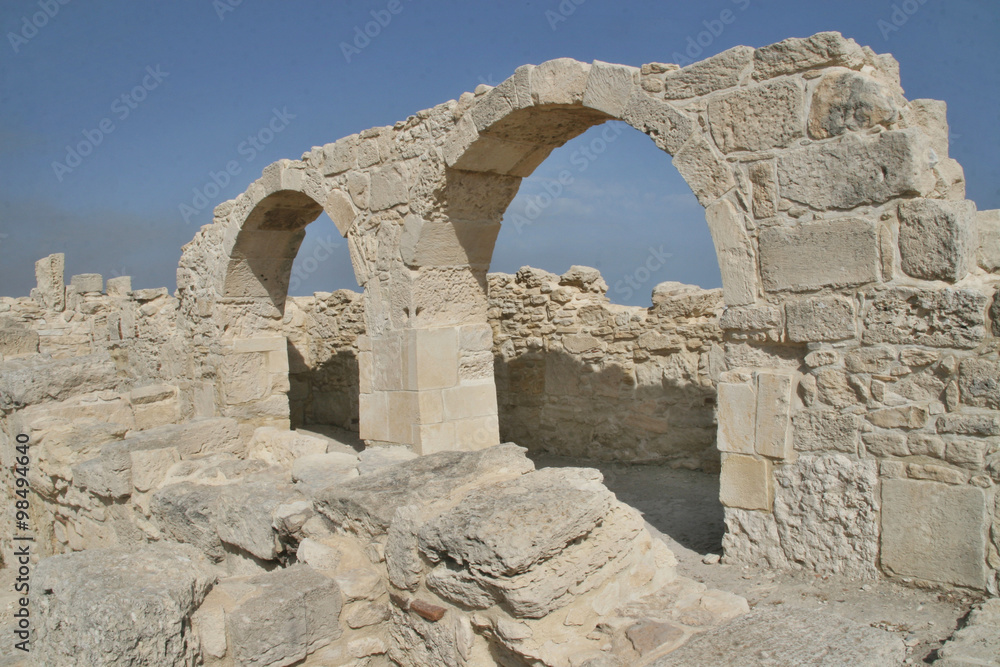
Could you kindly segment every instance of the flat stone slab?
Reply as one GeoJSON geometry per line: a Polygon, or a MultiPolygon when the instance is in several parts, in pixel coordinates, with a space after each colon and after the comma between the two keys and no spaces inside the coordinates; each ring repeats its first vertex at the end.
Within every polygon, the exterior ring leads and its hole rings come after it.
{"type": "Polygon", "coordinates": [[[190,631],[190,615],[202,601],[218,576],[206,557],[191,546],[171,543],[156,543],[132,549],[98,549],[51,557],[40,562],[32,582],[32,599],[36,638],[31,647],[38,665],[171,665],[194,664],[198,642],[190,631]]]}
{"type": "Polygon", "coordinates": [[[315,496],[316,509],[339,526],[349,526],[373,538],[386,533],[397,509],[410,504],[423,505],[446,498],[453,492],[488,475],[518,476],[533,470],[533,463],[524,456],[525,449],[512,444],[505,444],[473,452],[442,452],[391,465],[320,491],[315,496]]]}
{"type": "Polygon", "coordinates": [[[790,666],[855,667],[888,667],[902,664],[906,654],[905,646],[900,638],[888,632],[853,622],[837,615],[798,609],[756,609],[733,621],[696,636],[679,649],[652,663],[650,667],[717,667],[721,665],[738,665],[742,667],[786,667],[790,666]]]}

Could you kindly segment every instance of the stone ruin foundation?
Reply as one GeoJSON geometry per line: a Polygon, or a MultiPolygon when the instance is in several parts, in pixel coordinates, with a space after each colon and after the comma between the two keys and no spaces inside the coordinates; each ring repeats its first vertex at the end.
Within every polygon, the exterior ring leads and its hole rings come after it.
{"type": "MultiPolygon", "coordinates": [[[[28,298],[0,298],[0,398],[4,489],[14,506],[19,438],[29,442],[32,658],[39,665],[666,665],[691,636],[747,616],[746,600],[679,576],[670,550],[586,468],[534,468],[524,449],[603,460],[653,462],[718,473],[726,524],[725,561],[870,579],[888,577],[997,596],[1000,570],[1000,305],[1000,211],[980,211],[965,197],[962,167],[949,156],[944,102],[904,99],[896,61],[832,32],[758,48],[737,47],[685,68],[653,62],[640,68],[562,59],[521,67],[503,83],[270,165],[245,193],[221,206],[183,251],[173,296],[165,289],[131,290],[130,279],[78,274],[65,286],[62,254],[36,262],[37,287],[28,298]],[[561,276],[526,267],[514,275],[486,274],[503,214],[520,184],[554,149],[593,126],[617,119],[645,133],[668,155],[704,207],[722,275],[721,291],[665,282],[655,288],[650,309],[613,305],[598,271],[576,266],[561,276]],[[324,210],[346,238],[362,295],[347,291],[288,297],[290,270],[306,228],[324,210]],[[335,439],[314,424],[343,428],[335,439]]],[[[897,664],[901,648],[857,638],[870,665],[897,664]]],[[[4,512],[1,532],[5,566],[14,552],[14,512],[4,512]]],[[[983,606],[978,618],[997,620],[995,607],[983,606]]]]}

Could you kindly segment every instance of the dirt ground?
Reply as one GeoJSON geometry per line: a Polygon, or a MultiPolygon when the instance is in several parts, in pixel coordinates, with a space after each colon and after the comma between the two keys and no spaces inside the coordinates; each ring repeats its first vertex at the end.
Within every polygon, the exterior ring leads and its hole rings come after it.
{"type": "Polygon", "coordinates": [[[643,515],[651,532],[662,538],[674,552],[679,562],[679,573],[712,587],[736,593],[746,598],[751,608],[761,605],[780,605],[824,611],[898,634],[908,648],[907,664],[926,664],[932,662],[939,647],[954,631],[971,606],[983,598],[976,595],[922,589],[891,581],[858,581],[836,576],[821,576],[801,571],[779,573],[720,563],[708,564],[710,554],[722,554],[721,541],[725,530],[722,507],[718,499],[718,475],[675,469],[666,466],[607,463],[530,453],[537,467],[574,466],[598,468],[604,474],[606,486],[622,501],[638,509],[643,515]]]}

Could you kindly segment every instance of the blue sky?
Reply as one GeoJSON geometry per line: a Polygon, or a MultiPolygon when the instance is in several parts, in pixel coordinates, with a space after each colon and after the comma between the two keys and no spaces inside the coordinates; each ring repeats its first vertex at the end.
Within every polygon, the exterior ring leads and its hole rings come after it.
{"type": "MultiPolygon", "coordinates": [[[[1000,208],[1000,4],[992,0],[937,0],[808,2],[785,0],[709,0],[705,2],[625,2],[609,0],[467,1],[376,0],[369,2],[210,0],[146,1],[4,0],[0,14],[0,110],[0,295],[25,296],[33,285],[33,261],[52,252],[66,252],[67,273],[132,274],[134,287],[175,286],[174,275],[181,248],[210,217],[213,205],[238,195],[268,164],[370,127],[389,124],[487,83],[499,83],[519,65],[563,57],[634,64],[704,57],[739,44],[757,46],[833,29],[899,59],[906,96],[948,101],[953,155],[965,166],[969,195],[981,209],[1000,208]],[[358,31],[379,17],[385,24],[374,38],[352,44],[358,31]],[[73,156],[66,147],[89,143],[89,155],[73,156]],[[717,20],[727,9],[735,19],[728,25],[717,20]],[[235,175],[221,175],[234,162],[235,175]]],[[[642,135],[626,127],[584,170],[572,155],[605,131],[599,126],[557,150],[523,185],[497,241],[493,270],[514,271],[526,263],[560,273],[574,263],[598,267],[611,286],[610,297],[620,303],[648,304],[652,286],[667,279],[718,287],[719,277],[703,213],[666,156],[642,135]],[[510,224],[563,168],[573,172],[573,184],[518,230],[510,224]],[[667,258],[651,276],[638,269],[652,256],[667,258]]],[[[355,286],[345,245],[325,216],[310,226],[300,254],[293,294],[355,286]]]]}

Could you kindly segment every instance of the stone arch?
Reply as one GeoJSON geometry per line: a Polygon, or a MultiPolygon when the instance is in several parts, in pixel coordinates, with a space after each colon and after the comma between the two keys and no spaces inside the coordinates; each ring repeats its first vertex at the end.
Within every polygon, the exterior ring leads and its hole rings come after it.
{"type": "MultiPolygon", "coordinates": [[[[986,310],[998,283],[989,262],[976,268],[976,205],[966,200],[961,166],[949,158],[944,103],[903,98],[896,62],[833,32],[757,48],[737,47],[685,68],[653,62],[640,68],[563,59],[521,68],[496,88],[485,87],[388,127],[373,128],[271,166],[247,192],[216,210],[216,220],[187,245],[178,275],[182,317],[197,339],[257,338],[281,316],[269,293],[226,292],[229,276],[261,276],[240,254],[267,216],[249,216],[265,199],[284,220],[283,203],[325,208],[348,240],[354,270],[365,292],[367,336],[359,342],[362,437],[369,442],[407,444],[420,453],[490,446],[498,441],[495,389],[488,364],[491,338],[486,318],[485,275],[504,211],[521,182],[555,147],[606,119],[621,119],[650,136],[668,154],[705,208],[723,279],[726,370],[719,385],[718,445],[723,454],[722,495],[727,521],[726,553],[737,559],[870,576],[882,571],[981,588],[987,586],[990,483],[967,468],[984,457],[986,444],[975,440],[980,455],[932,465],[905,457],[965,452],[967,434],[994,432],[965,412],[1000,407],[977,374],[996,372],[996,345],[986,310]],[[925,538],[936,530],[901,530],[916,504],[934,501],[955,509],[939,529],[972,526],[949,539],[925,538]],[[897,378],[936,372],[937,376],[902,386],[897,378]],[[959,553],[945,544],[974,544],[959,553]],[[822,522],[808,514],[824,506],[822,522]]],[[[192,354],[210,367],[214,347],[192,354]]]]}

